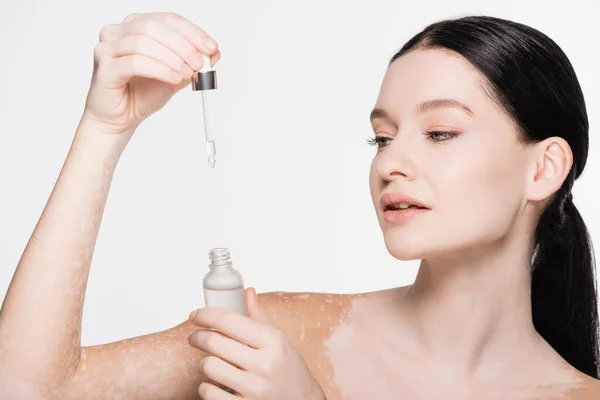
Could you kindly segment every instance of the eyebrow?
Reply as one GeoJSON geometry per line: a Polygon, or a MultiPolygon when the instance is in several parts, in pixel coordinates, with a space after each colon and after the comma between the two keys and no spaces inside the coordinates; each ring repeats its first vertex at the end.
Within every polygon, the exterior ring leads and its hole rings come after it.
{"type": "MultiPolygon", "coordinates": [[[[421,103],[417,108],[418,112],[421,114],[431,110],[439,109],[444,108],[456,108],[461,110],[472,116],[475,115],[469,107],[462,103],[456,100],[452,99],[435,99],[421,103]]],[[[384,110],[380,108],[374,108],[371,112],[369,118],[371,122],[375,119],[383,119],[387,120],[395,125],[388,113],[384,110]]]]}
{"type": "Polygon", "coordinates": [[[423,113],[427,111],[432,110],[443,108],[455,108],[460,109],[474,117],[474,114],[470,108],[464,104],[459,101],[452,99],[435,99],[433,100],[427,101],[419,105],[418,109],[419,113],[423,113]]]}

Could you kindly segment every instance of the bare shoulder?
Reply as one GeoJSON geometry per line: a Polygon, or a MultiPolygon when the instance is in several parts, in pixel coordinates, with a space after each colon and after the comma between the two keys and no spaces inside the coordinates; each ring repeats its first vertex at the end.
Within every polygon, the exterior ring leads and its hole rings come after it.
{"type": "Polygon", "coordinates": [[[571,365],[563,362],[561,367],[567,374],[566,380],[561,380],[555,384],[536,387],[541,392],[536,392],[539,398],[551,400],[565,399],[576,400],[596,400],[600,399],[600,381],[579,371],[571,365]]]}
{"type": "Polygon", "coordinates": [[[391,299],[397,300],[397,294],[403,292],[406,288],[396,288],[378,291],[350,294],[316,293],[312,292],[271,292],[259,294],[259,302],[269,315],[273,325],[295,342],[304,342],[312,338],[321,341],[331,334],[339,326],[349,321],[350,313],[357,304],[361,304],[362,309],[366,303],[368,308],[377,307],[382,301],[387,303],[391,299]]]}
{"type": "Polygon", "coordinates": [[[569,391],[568,396],[569,399],[578,400],[595,400],[600,399],[600,381],[583,373],[578,372],[576,382],[573,388],[569,391]]]}
{"type": "Polygon", "coordinates": [[[382,292],[376,292],[353,294],[311,293],[270,292],[259,295],[259,302],[269,315],[272,324],[283,333],[295,346],[303,356],[311,372],[324,391],[328,399],[342,399],[342,389],[336,382],[334,371],[338,362],[332,355],[332,342],[337,343],[333,347],[337,348],[341,347],[347,356],[353,352],[352,332],[356,329],[354,316],[356,307],[365,309],[362,299],[377,298],[382,292]]]}
{"type": "Polygon", "coordinates": [[[369,294],[341,294],[298,292],[270,292],[259,294],[259,302],[269,315],[272,324],[289,338],[301,349],[307,346],[313,346],[324,341],[337,327],[345,321],[355,299],[369,294]]]}

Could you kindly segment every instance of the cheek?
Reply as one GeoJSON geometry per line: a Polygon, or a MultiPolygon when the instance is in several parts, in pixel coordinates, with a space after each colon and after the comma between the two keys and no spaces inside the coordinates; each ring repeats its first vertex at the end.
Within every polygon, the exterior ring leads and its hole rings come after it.
{"type": "Polygon", "coordinates": [[[439,210],[443,212],[443,218],[456,228],[463,226],[460,231],[479,235],[492,236],[496,237],[505,233],[514,219],[523,195],[525,180],[525,164],[521,154],[517,149],[497,147],[466,154],[444,168],[440,168],[440,176],[436,179],[439,184],[435,198],[443,201],[439,210]]]}

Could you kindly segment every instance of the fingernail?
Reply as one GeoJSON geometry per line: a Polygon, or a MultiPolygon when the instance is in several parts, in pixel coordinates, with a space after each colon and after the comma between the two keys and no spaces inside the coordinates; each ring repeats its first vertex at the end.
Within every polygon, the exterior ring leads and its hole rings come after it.
{"type": "Polygon", "coordinates": [[[192,320],[194,319],[198,311],[199,310],[196,310],[192,311],[189,315],[189,319],[192,320]]]}
{"type": "Polygon", "coordinates": [[[213,50],[217,48],[217,44],[214,40],[210,38],[206,38],[204,41],[205,46],[210,50],[213,50]]]}

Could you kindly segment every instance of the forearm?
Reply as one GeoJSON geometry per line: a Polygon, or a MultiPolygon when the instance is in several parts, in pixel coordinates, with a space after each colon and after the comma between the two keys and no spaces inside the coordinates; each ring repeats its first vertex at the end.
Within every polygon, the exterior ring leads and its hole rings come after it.
{"type": "Polygon", "coordinates": [[[122,137],[102,132],[101,126],[89,123],[83,118],[79,126],[68,155],[53,191],[26,247],[10,285],[0,312],[0,363],[16,377],[40,390],[58,390],[70,377],[76,369],[79,362],[82,312],[91,259],[112,177],[122,149],[122,137]]]}

